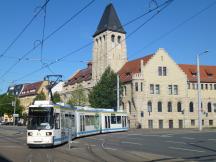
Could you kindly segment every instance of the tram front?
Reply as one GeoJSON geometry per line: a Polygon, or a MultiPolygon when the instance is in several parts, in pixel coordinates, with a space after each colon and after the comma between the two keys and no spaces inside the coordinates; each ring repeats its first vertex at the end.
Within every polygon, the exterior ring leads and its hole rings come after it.
{"type": "Polygon", "coordinates": [[[27,132],[27,145],[30,147],[38,147],[53,146],[54,126],[54,120],[53,105],[49,104],[41,104],[39,105],[35,104],[29,107],[28,119],[27,132]]]}

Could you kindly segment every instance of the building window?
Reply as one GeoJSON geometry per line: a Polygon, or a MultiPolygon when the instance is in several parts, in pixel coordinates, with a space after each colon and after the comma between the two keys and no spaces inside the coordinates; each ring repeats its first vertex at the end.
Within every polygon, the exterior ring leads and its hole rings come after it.
{"type": "Polygon", "coordinates": [[[194,102],[190,102],[189,105],[189,110],[190,112],[194,112],[193,103],[194,102]]]}
{"type": "Polygon", "coordinates": [[[205,84],[206,89],[208,89],[208,84],[205,84]]]}
{"type": "Polygon", "coordinates": [[[148,112],[152,112],[152,102],[150,101],[149,100],[147,104],[148,112]]]}
{"type": "Polygon", "coordinates": [[[144,117],[144,113],[145,112],[141,111],[141,117],[144,117]]]}
{"type": "Polygon", "coordinates": [[[212,112],[211,102],[208,102],[207,106],[208,110],[208,112],[212,112]]]}
{"type": "Polygon", "coordinates": [[[171,95],[172,95],[172,85],[168,85],[168,94],[171,95]]]}
{"type": "Polygon", "coordinates": [[[204,120],[202,120],[202,124],[204,127],[204,120]]]}
{"type": "Polygon", "coordinates": [[[128,87],[124,86],[124,91],[125,97],[127,94],[127,88],[128,87]]]}
{"type": "Polygon", "coordinates": [[[210,84],[210,90],[214,89],[213,88],[212,84],[210,84]]]}
{"type": "Polygon", "coordinates": [[[168,112],[172,112],[172,102],[168,102],[168,112]]]}
{"type": "Polygon", "coordinates": [[[162,102],[160,100],[158,103],[158,112],[162,112],[162,102]]]}
{"type": "Polygon", "coordinates": [[[196,84],[192,83],[192,88],[195,89],[195,85],[196,84]]]}
{"type": "Polygon", "coordinates": [[[178,95],[178,85],[174,85],[174,95],[178,95]]]}
{"type": "Polygon", "coordinates": [[[177,110],[178,112],[182,112],[181,102],[178,102],[177,105],[177,110]]]}
{"type": "Polygon", "coordinates": [[[155,88],[155,92],[156,94],[160,94],[160,85],[156,84],[155,88]]]}
{"type": "Polygon", "coordinates": [[[188,89],[190,89],[190,83],[188,83],[188,89]]]}
{"type": "Polygon", "coordinates": [[[118,36],[118,42],[120,45],[121,41],[121,36],[118,36]]]}
{"type": "Polygon", "coordinates": [[[154,84],[150,84],[150,94],[154,94],[154,84]]]}
{"type": "Polygon", "coordinates": [[[128,101],[128,106],[129,112],[131,115],[131,103],[132,102],[128,101]]]}
{"type": "Polygon", "coordinates": [[[138,82],[135,82],[135,91],[138,91],[138,82]]]}
{"type": "Polygon", "coordinates": [[[148,120],[148,128],[153,128],[153,120],[148,120]]]}
{"type": "Polygon", "coordinates": [[[214,84],[214,90],[216,90],[216,84],[214,84]]]}
{"type": "Polygon", "coordinates": [[[143,91],[143,83],[141,81],[140,89],[141,87],[141,91],[143,91]]]}
{"type": "Polygon", "coordinates": [[[193,118],[191,121],[191,126],[195,126],[195,120],[193,118]]]}
{"type": "Polygon", "coordinates": [[[166,76],[167,74],[167,68],[165,67],[163,67],[163,76],[166,76]]]}
{"type": "Polygon", "coordinates": [[[115,41],[115,36],[113,35],[111,35],[111,40],[113,44],[115,41]]]}
{"type": "Polygon", "coordinates": [[[201,88],[203,91],[204,87],[203,84],[201,84],[201,88]]]}
{"type": "Polygon", "coordinates": [[[209,120],[209,126],[213,126],[213,120],[209,120]]]}
{"type": "Polygon", "coordinates": [[[162,129],[163,127],[163,120],[159,120],[159,128],[162,129]]]}
{"type": "Polygon", "coordinates": [[[162,76],[162,67],[160,67],[162,66],[158,67],[158,75],[161,76],[162,76]]]}
{"type": "Polygon", "coordinates": [[[216,112],[216,103],[214,103],[213,106],[214,112],[216,112]]]}

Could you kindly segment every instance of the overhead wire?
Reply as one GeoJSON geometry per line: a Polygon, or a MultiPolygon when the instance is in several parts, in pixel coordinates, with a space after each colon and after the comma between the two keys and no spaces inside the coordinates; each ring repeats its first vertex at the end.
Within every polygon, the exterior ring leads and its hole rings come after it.
{"type": "MultiPolygon", "coordinates": [[[[140,48],[140,49],[133,53],[137,54],[140,52],[144,49],[148,47],[157,42],[166,37],[177,30],[178,29],[187,23],[203,13],[209,9],[215,6],[216,5],[216,1],[214,1],[214,2],[205,7],[194,14],[188,18],[187,18],[183,21],[172,28],[168,31],[164,33],[155,39],[146,44],[145,46],[140,48]]],[[[136,56],[136,55],[133,55],[133,57],[136,56]]]]}
{"type": "Polygon", "coordinates": [[[0,58],[4,56],[15,43],[22,35],[32,23],[41,12],[45,6],[49,3],[50,0],[47,0],[42,6],[40,10],[35,14],[34,15],[30,20],[19,33],[7,47],[0,55],[0,58]]]}
{"type": "MultiPolygon", "coordinates": [[[[52,65],[57,63],[61,61],[69,56],[78,52],[88,47],[92,44],[92,41],[83,46],[71,52],[70,52],[67,54],[52,62],[29,73],[13,81],[14,82],[16,82],[25,78],[31,75],[40,71],[45,68],[47,67],[45,66],[52,66],[52,65]]],[[[135,33],[148,22],[152,19],[168,6],[173,0],[167,0],[167,1],[163,3],[160,7],[157,7],[153,10],[146,12],[149,13],[156,10],[157,9],[161,7],[162,7],[163,8],[159,11],[158,11],[152,16],[143,23],[136,28],[136,29],[131,32],[127,38],[128,38],[135,33]]],[[[135,21],[130,21],[128,22],[132,23],[135,21]]],[[[126,25],[129,25],[129,23],[126,23],[126,25]]],[[[147,14],[142,14],[145,15],[147,14]]],[[[136,20],[138,20],[137,18],[136,20]]],[[[116,45],[115,47],[117,47],[116,45]]]]}
{"type": "MultiPolygon", "coordinates": [[[[43,43],[44,43],[49,39],[56,33],[59,31],[66,25],[80,14],[92,4],[95,0],[92,0],[77,12],[61,25],[56,29],[49,34],[49,35],[45,37],[43,43]]],[[[32,52],[37,48],[40,46],[41,46],[41,42],[40,42],[28,51],[22,56],[12,65],[0,76],[0,78],[2,78],[6,75],[21,61],[32,52]]]]}

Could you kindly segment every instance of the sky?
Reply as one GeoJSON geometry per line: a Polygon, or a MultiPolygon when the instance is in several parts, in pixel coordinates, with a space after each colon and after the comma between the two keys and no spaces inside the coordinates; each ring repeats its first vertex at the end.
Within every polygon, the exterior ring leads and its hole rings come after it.
{"type": "MultiPolygon", "coordinates": [[[[44,76],[51,74],[62,74],[65,81],[79,69],[86,68],[86,63],[91,60],[93,44],[91,44],[86,48],[70,55],[64,59],[54,64],[48,68],[43,68],[41,71],[34,72],[45,64],[48,64],[93,41],[93,36],[105,8],[109,3],[113,3],[122,24],[122,25],[150,10],[167,0],[155,0],[157,4],[153,3],[152,0],[95,0],[93,3],[61,29],[44,42],[41,63],[41,48],[36,48],[20,61],[18,60],[41,42],[44,23],[44,11],[40,13],[12,46],[7,51],[0,59],[0,94],[5,92],[10,84],[31,83],[43,80],[44,76]]],[[[208,49],[208,53],[200,57],[200,63],[206,65],[216,65],[216,0],[174,0],[169,6],[162,11],[126,40],[128,60],[132,60],[150,54],[154,53],[160,48],[164,48],[175,61],[178,64],[196,64],[196,55],[208,49]],[[204,11],[200,13],[204,9],[204,11]]],[[[46,0],[8,0],[6,1],[0,1],[0,20],[1,24],[0,33],[0,56],[24,27],[40,9],[46,0]]],[[[44,37],[48,36],[77,12],[89,3],[92,0],[50,0],[47,5],[46,10],[46,20],[44,32],[44,37]]],[[[155,12],[148,14],[135,22],[123,27],[128,35],[149,19],[155,12]]]]}

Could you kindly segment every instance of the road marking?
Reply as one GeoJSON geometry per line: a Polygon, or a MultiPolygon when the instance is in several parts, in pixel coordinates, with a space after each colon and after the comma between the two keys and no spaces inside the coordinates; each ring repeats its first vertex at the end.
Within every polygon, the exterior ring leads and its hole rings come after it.
{"type": "Polygon", "coordinates": [[[104,147],[104,143],[101,144],[103,149],[116,150],[118,150],[114,148],[104,147]]]}
{"type": "Polygon", "coordinates": [[[122,142],[120,143],[128,144],[141,145],[143,144],[131,142],[124,141],[126,142],[122,142]]]}
{"type": "Polygon", "coordinates": [[[150,135],[137,134],[128,134],[128,136],[138,136],[149,137],[147,136],[152,137],[150,136],[156,137],[157,136],[158,137],[162,135],[154,135],[148,134],[150,135]]]}
{"type": "Polygon", "coordinates": [[[2,148],[22,148],[24,147],[18,146],[0,146],[2,148]]]}
{"type": "Polygon", "coordinates": [[[184,139],[194,140],[196,138],[186,137],[181,137],[184,139]]]}
{"type": "Polygon", "coordinates": [[[206,151],[197,150],[191,149],[182,148],[174,147],[167,147],[170,149],[178,150],[189,151],[194,152],[198,152],[202,153],[206,151]]]}
{"type": "Polygon", "coordinates": [[[103,141],[105,139],[91,137],[86,137],[89,139],[98,140],[102,140],[103,141]]]}
{"type": "Polygon", "coordinates": [[[164,141],[166,142],[178,144],[187,144],[184,142],[172,141],[164,141]]]}
{"type": "Polygon", "coordinates": [[[172,136],[167,135],[162,135],[159,137],[163,137],[168,138],[172,136]]]}

